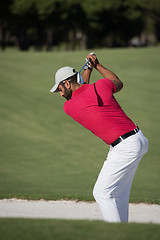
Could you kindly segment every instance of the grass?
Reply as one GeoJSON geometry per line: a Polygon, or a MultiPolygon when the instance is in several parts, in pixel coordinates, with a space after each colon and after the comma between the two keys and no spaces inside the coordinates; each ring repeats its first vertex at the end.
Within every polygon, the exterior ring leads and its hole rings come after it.
{"type": "MultiPolygon", "coordinates": [[[[53,84],[53,76],[58,68],[68,65],[80,69],[83,64],[88,51],[65,52],[19,52],[8,50],[5,52],[0,52],[0,163],[0,198],[8,198],[13,197],[31,199],[68,199],[93,200],[92,191],[95,182],[102,165],[107,155],[108,148],[103,142],[70,118],[63,111],[63,106],[64,100],[60,98],[58,94],[51,94],[49,91],[53,84]]],[[[160,82],[159,80],[160,72],[159,64],[160,60],[160,47],[151,47],[153,48],[131,49],[110,49],[94,50],[102,63],[117,74],[122,80],[124,84],[124,89],[116,95],[118,100],[125,111],[139,126],[149,140],[149,152],[141,161],[136,173],[131,191],[130,202],[139,202],[160,203],[160,199],[159,192],[160,188],[159,177],[159,169],[160,165],[159,158],[160,154],[159,141],[160,132],[159,123],[160,117],[159,110],[160,94],[159,96],[160,82]]],[[[100,76],[97,72],[93,72],[92,82],[96,81],[100,76]]]]}
{"type": "Polygon", "coordinates": [[[17,240],[21,239],[26,240],[39,239],[39,240],[43,239],[48,240],[52,239],[61,240],[79,240],[83,239],[90,240],[96,239],[95,240],[111,239],[116,240],[143,240],[141,239],[150,240],[158,240],[160,237],[160,230],[159,225],[153,224],[137,224],[133,223],[127,224],[108,224],[104,222],[98,221],[82,221],[78,220],[74,221],[70,220],[47,220],[37,219],[33,220],[29,219],[0,219],[0,232],[1,240],[17,240]]]}

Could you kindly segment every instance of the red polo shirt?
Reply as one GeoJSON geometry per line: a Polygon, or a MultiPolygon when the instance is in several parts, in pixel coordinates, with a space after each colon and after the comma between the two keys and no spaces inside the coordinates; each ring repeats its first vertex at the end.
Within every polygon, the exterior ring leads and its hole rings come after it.
{"type": "Polygon", "coordinates": [[[85,84],[73,92],[71,100],[66,101],[64,105],[64,109],[65,113],[72,117],[76,121],[89,130],[94,134],[100,138],[109,145],[118,138],[122,135],[136,128],[136,126],[128,116],[124,112],[116,100],[113,95],[116,90],[115,86],[112,81],[106,78],[107,79],[99,79],[96,83],[92,84],[85,84]]]}

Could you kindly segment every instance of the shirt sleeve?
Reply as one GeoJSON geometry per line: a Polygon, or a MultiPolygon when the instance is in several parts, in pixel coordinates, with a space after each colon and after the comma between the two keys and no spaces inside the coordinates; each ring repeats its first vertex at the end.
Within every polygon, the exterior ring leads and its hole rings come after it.
{"type": "Polygon", "coordinates": [[[114,84],[110,79],[107,78],[103,79],[103,80],[106,86],[110,88],[114,94],[116,92],[116,88],[114,84]]]}

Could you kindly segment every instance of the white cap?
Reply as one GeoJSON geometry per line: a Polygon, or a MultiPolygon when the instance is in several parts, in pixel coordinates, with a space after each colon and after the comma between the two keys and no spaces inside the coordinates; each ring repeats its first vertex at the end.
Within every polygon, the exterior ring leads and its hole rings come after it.
{"type": "Polygon", "coordinates": [[[60,83],[61,82],[69,78],[70,77],[74,76],[77,72],[71,67],[63,67],[61,68],[56,72],[55,77],[55,84],[51,90],[49,91],[51,92],[55,92],[59,91],[57,89],[60,83]]]}

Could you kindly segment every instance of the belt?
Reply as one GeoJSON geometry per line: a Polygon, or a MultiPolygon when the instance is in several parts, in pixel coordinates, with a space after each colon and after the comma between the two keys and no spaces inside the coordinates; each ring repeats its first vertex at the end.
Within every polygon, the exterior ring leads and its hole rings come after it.
{"type": "Polygon", "coordinates": [[[116,145],[125,139],[132,135],[136,134],[139,130],[138,126],[136,126],[138,127],[133,130],[121,136],[113,142],[111,144],[112,147],[116,146],[116,145]]]}

